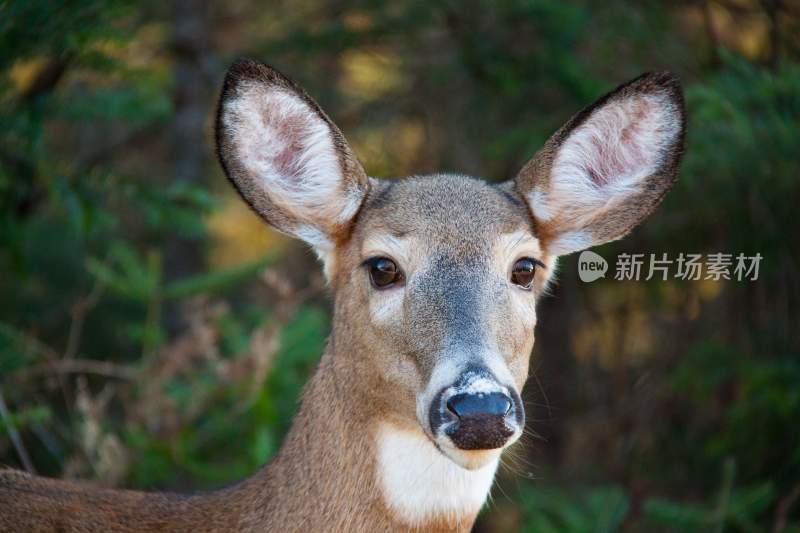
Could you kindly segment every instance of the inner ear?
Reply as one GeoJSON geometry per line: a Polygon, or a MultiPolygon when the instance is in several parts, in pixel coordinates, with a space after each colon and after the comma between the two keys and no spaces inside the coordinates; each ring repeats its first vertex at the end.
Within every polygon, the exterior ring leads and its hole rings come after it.
{"type": "Polygon", "coordinates": [[[276,207],[302,222],[322,222],[325,227],[348,220],[358,207],[357,203],[349,201],[351,197],[328,124],[307,104],[285,90],[251,84],[241,89],[241,96],[228,107],[229,118],[235,125],[239,142],[234,148],[235,154],[246,171],[249,181],[246,185],[258,187],[276,207]]]}
{"type": "Polygon", "coordinates": [[[674,119],[676,109],[660,94],[643,94],[615,102],[597,109],[587,121],[575,129],[563,143],[554,162],[552,172],[553,186],[562,188],[577,187],[600,189],[611,187],[626,189],[638,186],[642,179],[656,172],[664,157],[666,148],[672,143],[680,128],[678,121],[674,119]]]}

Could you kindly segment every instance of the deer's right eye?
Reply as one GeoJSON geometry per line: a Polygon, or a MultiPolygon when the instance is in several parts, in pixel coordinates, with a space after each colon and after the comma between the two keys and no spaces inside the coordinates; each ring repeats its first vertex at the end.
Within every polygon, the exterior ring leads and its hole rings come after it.
{"type": "Polygon", "coordinates": [[[404,280],[404,276],[402,272],[394,261],[385,257],[376,257],[366,260],[365,264],[368,269],[371,282],[376,289],[387,289],[400,283],[404,280]]]}
{"type": "Polygon", "coordinates": [[[532,286],[537,264],[541,265],[541,262],[528,257],[524,257],[516,261],[512,269],[511,278],[511,282],[526,290],[530,290],[532,286]]]}

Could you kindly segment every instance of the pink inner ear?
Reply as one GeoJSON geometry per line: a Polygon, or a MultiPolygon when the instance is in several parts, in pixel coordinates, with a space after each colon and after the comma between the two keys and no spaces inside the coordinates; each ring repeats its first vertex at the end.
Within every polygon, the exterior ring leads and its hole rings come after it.
{"type": "Polygon", "coordinates": [[[281,177],[281,186],[293,192],[302,192],[304,177],[308,172],[304,141],[312,134],[312,125],[307,118],[297,113],[293,114],[268,106],[263,110],[262,117],[265,130],[269,132],[259,155],[270,164],[274,173],[281,177]]]}
{"type": "Polygon", "coordinates": [[[589,144],[584,165],[584,169],[593,183],[599,186],[607,185],[616,177],[625,176],[638,169],[649,165],[652,161],[656,147],[650,145],[653,140],[654,129],[657,128],[655,117],[647,117],[654,108],[648,100],[641,98],[635,101],[609,109],[603,109],[584,126],[587,130],[589,144]]]}
{"type": "Polygon", "coordinates": [[[285,143],[282,149],[279,149],[272,157],[272,162],[277,172],[289,180],[289,185],[298,186],[303,172],[301,157],[303,150],[302,139],[306,129],[307,129],[299,117],[289,117],[273,126],[279,139],[285,143]]]}
{"type": "Polygon", "coordinates": [[[597,185],[605,185],[607,181],[607,177],[599,173],[591,166],[587,166],[586,171],[589,174],[591,181],[597,185]]]}

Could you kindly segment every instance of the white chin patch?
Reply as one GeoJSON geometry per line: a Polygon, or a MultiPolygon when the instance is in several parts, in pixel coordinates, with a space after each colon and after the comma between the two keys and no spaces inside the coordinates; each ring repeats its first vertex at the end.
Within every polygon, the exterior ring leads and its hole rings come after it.
{"type": "Polygon", "coordinates": [[[420,526],[431,520],[442,520],[467,523],[480,509],[488,496],[498,464],[500,451],[492,451],[493,457],[485,455],[482,466],[473,470],[464,468],[438,450],[430,439],[420,430],[416,431],[401,429],[388,423],[380,423],[376,433],[378,481],[386,504],[401,521],[412,526],[420,526]]]}

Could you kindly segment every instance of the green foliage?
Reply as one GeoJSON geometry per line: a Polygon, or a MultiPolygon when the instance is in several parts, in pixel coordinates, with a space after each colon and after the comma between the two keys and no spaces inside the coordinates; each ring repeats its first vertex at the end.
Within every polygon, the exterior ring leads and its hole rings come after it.
{"type": "Polygon", "coordinates": [[[667,201],[679,203],[698,196],[714,198],[714,209],[695,209],[677,230],[674,241],[681,245],[698,246],[708,237],[699,233],[687,231],[689,223],[712,227],[723,216],[730,227],[719,235],[730,250],[757,251],[769,254],[773,260],[765,263],[765,276],[776,276],[775,265],[780,263],[786,253],[786,236],[797,229],[792,203],[781,200],[795,196],[800,192],[796,176],[800,175],[800,161],[795,157],[800,146],[796,133],[800,127],[800,65],[787,63],[777,71],[771,71],[729,54],[724,54],[725,67],[702,82],[690,85],[687,91],[687,103],[691,116],[687,154],[678,196],[667,201]],[[752,231],[756,223],[758,231],[752,231]]]}
{"type": "Polygon", "coordinates": [[[47,406],[38,406],[15,412],[5,420],[0,420],[0,430],[5,431],[12,427],[24,429],[34,424],[41,423],[45,423],[49,420],[51,413],[47,406]]]}
{"type": "Polygon", "coordinates": [[[719,531],[731,531],[754,532],[762,531],[759,520],[774,501],[774,494],[771,486],[767,484],[750,488],[731,491],[724,503],[708,505],[654,500],[648,501],[644,512],[653,523],[676,531],[695,532],[712,530],[719,531]]]}
{"type": "MultiPolygon", "coordinates": [[[[274,365],[266,382],[254,393],[244,384],[227,384],[221,388],[212,368],[196,373],[189,379],[176,378],[165,384],[166,399],[182,410],[190,410],[194,398],[208,396],[213,399],[214,408],[198,413],[169,441],[156,438],[141,424],[126,424],[126,439],[143,462],[131,471],[131,482],[134,486],[172,488],[180,487],[182,478],[194,479],[193,485],[213,487],[240,479],[251,473],[274,454],[296,410],[300,390],[319,357],[329,325],[325,314],[319,308],[303,307],[283,329],[280,336],[280,349],[274,357],[274,365]]],[[[230,358],[240,357],[254,330],[270,320],[259,312],[250,317],[228,314],[221,318],[222,344],[231,348],[230,358]]]]}
{"type": "Polygon", "coordinates": [[[124,28],[120,27],[119,22],[132,13],[136,3],[121,1],[95,0],[75,0],[64,2],[52,2],[47,0],[14,1],[6,0],[0,3],[0,69],[5,71],[18,60],[34,56],[54,54],[62,56],[85,55],[97,41],[120,41],[126,39],[127,34],[124,28]]]}
{"type": "Polygon", "coordinates": [[[525,532],[536,533],[581,533],[585,532],[606,533],[618,531],[629,508],[629,503],[624,491],[618,487],[601,487],[570,491],[557,488],[526,487],[520,494],[521,506],[524,514],[525,532]]]}
{"type": "Polygon", "coordinates": [[[706,416],[698,420],[687,420],[687,443],[704,443],[704,451],[694,459],[695,466],[707,471],[726,459],[735,460],[740,477],[749,483],[758,482],[766,472],[787,491],[800,476],[800,428],[795,422],[800,411],[800,365],[794,357],[750,357],[739,354],[734,350],[711,345],[699,347],[684,358],[672,373],[671,379],[676,392],[685,403],[687,412],[691,405],[701,405],[705,407],[706,416]]]}

